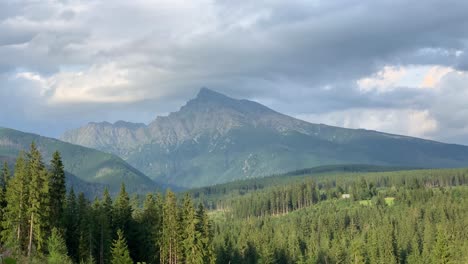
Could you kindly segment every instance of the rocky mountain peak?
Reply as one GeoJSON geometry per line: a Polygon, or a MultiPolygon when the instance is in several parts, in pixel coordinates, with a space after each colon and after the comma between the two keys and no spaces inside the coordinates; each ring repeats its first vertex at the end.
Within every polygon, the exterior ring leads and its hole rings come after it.
{"type": "Polygon", "coordinates": [[[225,95],[216,91],[204,87],[202,88],[201,88],[195,99],[199,100],[212,101],[222,101],[230,99],[232,99],[225,95]]]}
{"type": "Polygon", "coordinates": [[[199,113],[212,112],[220,113],[221,112],[225,114],[229,113],[239,115],[246,117],[256,118],[262,114],[278,114],[278,113],[265,106],[253,101],[242,99],[236,99],[216,91],[206,88],[201,88],[197,96],[193,99],[187,102],[187,104],[181,108],[179,112],[189,112],[193,114],[199,113]]]}

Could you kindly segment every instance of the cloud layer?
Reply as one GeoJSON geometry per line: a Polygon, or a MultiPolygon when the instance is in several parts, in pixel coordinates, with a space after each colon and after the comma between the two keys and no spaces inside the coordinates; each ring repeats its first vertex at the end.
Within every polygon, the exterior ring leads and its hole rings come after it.
{"type": "Polygon", "coordinates": [[[56,136],[64,130],[92,121],[125,119],[131,121],[148,122],[157,115],[177,110],[177,106],[194,95],[199,88],[205,86],[234,96],[256,100],[278,110],[310,121],[350,127],[359,127],[468,144],[468,30],[468,2],[428,0],[424,4],[402,0],[384,1],[226,1],[222,0],[172,1],[48,0],[9,0],[0,2],[0,104],[4,107],[0,114],[0,125],[56,136]]]}

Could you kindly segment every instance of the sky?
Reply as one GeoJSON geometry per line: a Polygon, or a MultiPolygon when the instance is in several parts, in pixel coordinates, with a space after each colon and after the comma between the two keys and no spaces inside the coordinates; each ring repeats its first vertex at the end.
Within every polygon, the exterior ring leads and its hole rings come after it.
{"type": "Polygon", "coordinates": [[[307,121],[353,128],[364,128],[468,145],[468,5],[468,1],[346,0],[270,1],[180,0],[1,0],[0,5],[0,126],[56,137],[69,129],[76,128],[92,121],[113,121],[151,122],[156,116],[175,111],[198,92],[201,87],[207,87],[233,97],[254,100],[276,110],[307,121]]]}

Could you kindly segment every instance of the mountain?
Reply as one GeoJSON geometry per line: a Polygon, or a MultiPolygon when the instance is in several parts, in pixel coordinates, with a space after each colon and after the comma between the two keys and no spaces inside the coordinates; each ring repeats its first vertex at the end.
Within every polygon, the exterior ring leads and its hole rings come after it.
{"type": "Polygon", "coordinates": [[[154,179],[185,187],[194,187],[285,172],[315,166],[337,164],[364,164],[421,167],[457,167],[468,166],[468,147],[360,129],[349,129],[319,124],[312,124],[277,112],[253,101],[235,99],[203,87],[195,99],[190,100],[178,111],[163,117],[158,117],[148,125],[120,121],[116,123],[92,123],[64,134],[61,139],[68,142],[98,149],[118,155],[129,163],[154,179]]]}
{"type": "Polygon", "coordinates": [[[46,163],[51,159],[53,152],[57,150],[61,153],[67,176],[67,182],[82,191],[89,193],[97,193],[95,189],[102,189],[103,186],[108,186],[110,191],[114,193],[118,191],[122,182],[126,184],[127,189],[131,192],[148,191],[153,191],[156,187],[154,182],[142,173],[117,156],[81,146],[75,145],[50,138],[6,128],[0,128],[0,160],[6,161],[12,164],[20,151],[29,149],[30,144],[34,141],[43,156],[46,163]]]}

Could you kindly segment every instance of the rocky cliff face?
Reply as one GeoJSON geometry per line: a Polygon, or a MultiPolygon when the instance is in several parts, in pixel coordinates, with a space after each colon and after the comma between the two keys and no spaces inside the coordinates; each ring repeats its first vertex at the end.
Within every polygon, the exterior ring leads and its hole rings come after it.
{"type": "Polygon", "coordinates": [[[107,122],[91,123],[81,128],[67,132],[61,137],[64,141],[71,142],[85,146],[106,150],[116,153],[120,153],[146,144],[155,143],[168,146],[180,144],[188,140],[192,140],[204,135],[221,136],[226,134],[233,129],[245,127],[271,129],[278,132],[297,131],[304,133],[310,132],[310,124],[278,113],[258,103],[246,100],[236,100],[203,87],[195,99],[191,100],[177,112],[172,113],[164,117],[158,117],[148,125],[120,121],[113,124],[107,122]]]}

